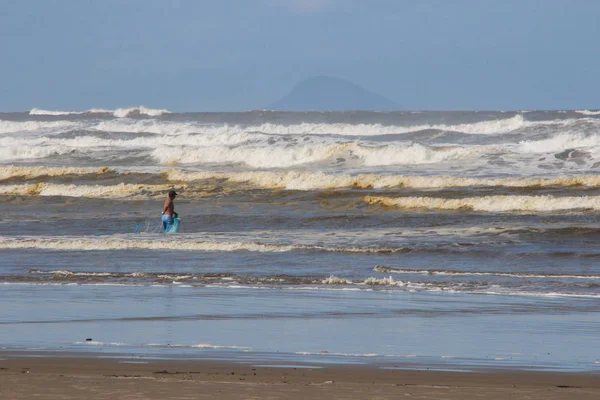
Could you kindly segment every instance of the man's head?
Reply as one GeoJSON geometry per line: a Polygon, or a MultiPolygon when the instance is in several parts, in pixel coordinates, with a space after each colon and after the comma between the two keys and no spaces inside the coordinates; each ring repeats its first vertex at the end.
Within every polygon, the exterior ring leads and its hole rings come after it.
{"type": "Polygon", "coordinates": [[[174,199],[177,195],[177,193],[173,190],[171,190],[168,194],[169,198],[174,199]]]}

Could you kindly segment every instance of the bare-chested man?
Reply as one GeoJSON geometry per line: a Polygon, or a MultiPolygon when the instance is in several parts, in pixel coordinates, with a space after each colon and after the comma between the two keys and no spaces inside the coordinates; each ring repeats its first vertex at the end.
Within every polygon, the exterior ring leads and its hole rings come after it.
{"type": "Polygon", "coordinates": [[[177,195],[177,193],[173,190],[168,193],[168,199],[165,201],[162,214],[162,219],[163,227],[165,232],[169,232],[172,227],[174,222],[174,218],[178,215],[174,209],[174,200],[177,195]]]}

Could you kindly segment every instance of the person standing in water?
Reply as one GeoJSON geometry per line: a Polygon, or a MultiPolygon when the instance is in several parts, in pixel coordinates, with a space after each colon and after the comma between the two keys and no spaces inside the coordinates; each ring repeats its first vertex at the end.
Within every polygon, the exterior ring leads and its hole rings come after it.
{"type": "Polygon", "coordinates": [[[162,219],[163,227],[165,232],[169,232],[173,226],[174,220],[178,215],[174,209],[174,200],[177,194],[173,189],[168,193],[168,197],[164,204],[162,215],[162,219]]]}

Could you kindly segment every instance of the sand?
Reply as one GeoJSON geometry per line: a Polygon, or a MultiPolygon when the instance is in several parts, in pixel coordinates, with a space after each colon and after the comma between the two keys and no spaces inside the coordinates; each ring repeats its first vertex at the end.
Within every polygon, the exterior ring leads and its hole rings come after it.
{"type": "Polygon", "coordinates": [[[291,366],[280,368],[216,361],[142,360],[60,357],[32,358],[12,353],[8,356],[0,356],[0,400],[34,399],[180,399],[370,399],[374,400],[407,398],[426,399],[472,399],[476,398],[495,399],[600,399],[600,374],[505,371],[459,373],[451,372],[403,370],[386,370],[373,366],[355,366],[339,365],[320,368],[302,368],[291,366]]]}

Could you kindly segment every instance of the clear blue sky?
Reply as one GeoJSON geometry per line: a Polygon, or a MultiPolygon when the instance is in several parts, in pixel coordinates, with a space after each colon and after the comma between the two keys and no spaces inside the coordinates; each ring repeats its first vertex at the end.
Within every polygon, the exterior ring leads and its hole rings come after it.
{"type": "Polygon", "coordinates": [[[127,0],[0,0],[0,111],[21,111],[33,108],[82,110],[94,107],[112,108],[139,105],[181,111],[231,111],[261,108],[287,94],[296,83],[313,75],[328,75],[343,78],[389,98],[408,109],[468,110],[473,109],[600,109],[600,0],[127,0]]]}

